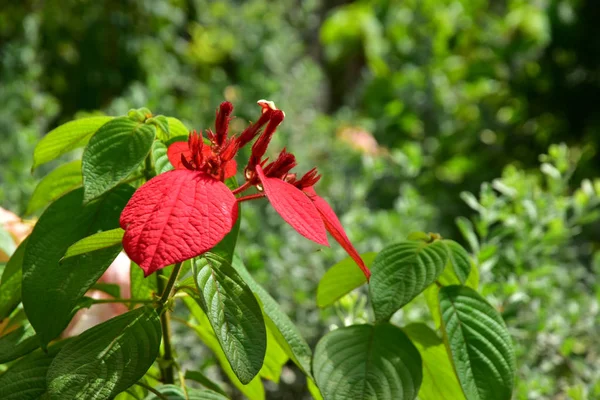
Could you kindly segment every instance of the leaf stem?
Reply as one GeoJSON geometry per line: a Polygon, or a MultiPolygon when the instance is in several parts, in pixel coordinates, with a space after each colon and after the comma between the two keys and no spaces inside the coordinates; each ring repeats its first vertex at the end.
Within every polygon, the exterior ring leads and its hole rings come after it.
{"type": "Polygon", "coordinates": [[[248,182],[246,182],[242,185],[232,191],[233,194],[236,195],[244,191],[252,186],[252,185],[249,180],[248,182]]]}
{"type": "Polygon", "coordinates": [[[137,385],[141,387],[142,387],[157,396],[159,399],[164,400],[169,400],[167,397],[154,388],[140,381],[135,383],[137,385]]]}
{"type": "Polygon", "coordinates": [[[171,330],[170,315],[169,311],[165,309],[172,294],[175,283],[181,269],[182,263],[180,262],[175,264],[166,286],[161,278],[161,270],[158,271],[157,280],[157,284],[159,292],[162,291],[162,295],[158,302],[159,304],[157,310],[160,315],[163,338],[163,354],[161,362],[159,362],[163,384],[174,384],[173,355],[171,341],[171,330]]]}
{"type": "Polygon", "coordinates": [[[238,204],[240,202],[252,200],[260,198],[265,197],[265,194],[263,193],[257,193],[237,198],[237,200],[238,204]]]}

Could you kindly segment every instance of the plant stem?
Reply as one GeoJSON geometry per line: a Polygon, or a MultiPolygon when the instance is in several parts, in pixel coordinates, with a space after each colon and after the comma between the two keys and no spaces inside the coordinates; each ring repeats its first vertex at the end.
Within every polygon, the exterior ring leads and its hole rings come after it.
{"type": "Polygon", "coordinates": [[[265,197],[265,194],[263,193],[255,193],[257,194],[253,194],[237,198],[237,202],[239,203],[240,202],[252,200],[265,197]]]}
{"type": "Polygon", "coordinates": [[[173,357],[171,342],[171,331],[170,314],[168,310],[165,310],[167,304],[171,296],[173,289],[181,268],[182,262],[176,263],[170,276],[166,284],[162,281],[160,271],[157,277],[157,284],[159,292],[162,291],[162,295],[158,302],[159,304],[157,311],[160,315],[163,338],[163,350],[162,363],[159,363],[161,371],[162,380],[164,384],[174,384],[173,357]]]}

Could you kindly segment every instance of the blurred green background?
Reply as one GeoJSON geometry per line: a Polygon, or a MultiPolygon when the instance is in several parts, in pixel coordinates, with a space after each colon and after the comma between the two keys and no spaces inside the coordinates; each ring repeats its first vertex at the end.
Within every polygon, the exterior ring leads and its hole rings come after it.
{"type": "MultiPolygon", "coordinates": [[[[258,114],[257,99],[272,99],[288,116],[271,146],[274,152],[285,146],[298,156],[301,173],[317,165],[324,177],[317,187],[337,211],[360,252],[376,251],[416,230],[439,232],[465,244],[479,264],[482,292],[501,310],[515,341],[518,360],[517,399],[600,399],[600,253],[598,249],[600,188],[598,147],[600,143],[600,3],[592,0],[379,0],[356,2],[341,1],[63,0],[3,0],[0,15],[0,205],[22,215],[37,180],[58,164],[30,173],[34,144],[49,130],[76,117],[99,112],[115,116],[145,105],[156,114],[173,115],[195,129],[209,128],[217,105],[226,98],[237,106],[232,130],[239,131],[258,114]]],[[[316,285],[326,269],[345,256],[339,246],[321,250],[295,233],[269,208],[257,203],[244,206],[240,254],[313,344],[333,325],[361,317],[361,294],[350,296],[334,309],[318,310],[315,303],[316,285]]],[[[297,370],[287,368],[278,387],[269,385],[269,399],[298,399],[306,393],[297,370]]],[[[192,363],[210,365],[185,336],[180,338],[180,353],[192,363]]],[[[418,301],[395,317],[401,325],[425,316],[418,301]]]]}

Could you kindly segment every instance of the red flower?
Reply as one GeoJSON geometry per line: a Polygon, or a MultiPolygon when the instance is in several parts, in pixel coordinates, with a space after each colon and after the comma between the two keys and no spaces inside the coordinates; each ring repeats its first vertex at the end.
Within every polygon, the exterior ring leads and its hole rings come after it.
{"type": "Polygon", "coordinates": [[[130,258],[140,265],[146,276],[163,267],[195,257],[211,249],[231,230],[238,216],[237,203],[266,196],[279,215],[302,235],[322,245],[328,246],[326,230],[334,237],[356,262],[368,279],[370,272],[349,240],[339,220],[327,202],[316,194],[313,187],[320,177],[315,168],[299,179],[291,171],[296,165],[295,156],[284,149],[275,161],[268,163],[268,159],[263,159],[272,137],[285,115],[270,102],[261,100],[262,114],[256,123],[252,124],[236,137],[228,137],[228,126],[233,107],[229,102],[222,103],[216,115],[216,132],[207,131],[208,145],[196,131],[191,132],[187,143],[177,142],[170,146],[167,154],[175,169],[152,179],[138,189],[125,208],[120,219],[121,227],[126,230],[123,242],[124,248],[130,258]],[[222,181],[236,174],[237,165],[234,158],[240,148],[261,134],[252,146],[251,156],[244,170],[246,182],[233,192],[222,181]],[[256,186],[258,193],[235,197],[256,186]]]}

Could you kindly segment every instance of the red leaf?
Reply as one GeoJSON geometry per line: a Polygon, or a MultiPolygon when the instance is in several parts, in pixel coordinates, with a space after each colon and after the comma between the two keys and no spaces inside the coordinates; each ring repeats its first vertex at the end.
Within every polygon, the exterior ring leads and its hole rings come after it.
{"type": "Polygon", "coordinates": [[[181,161],[182,154],[186,160],[190,160],[191,156],[191,152],[187,142],[175,142],[169,146],[167,151],[167,155],[169,160],[175,169],[185,169],[185,167],[181,161]]]}
{"type": "Polygon", "coordinates": [[[279,215],[299,233],[305,237],[321,245],[328,246],[327,236],[323,222],[317,209],[306,195],[300,190],[294,186],[277,178],[270,178],[266,177],[260,165],[256,165],[256,172],[259,177],[267,197],[279,215]]]}
{"type": "Polygon", "coordinates": [[[369,269],[364,263],[360,256],[348,238],[342,225],[335,213],[328,203],[324,199],[317,195],[312,187],[304,188],[304,191],[313,202],[321,216],[326,228],[334,238],[346,251],[358,265],[366,276],[367,280],[369,280],[371,274],[369,269]]]}
{"type": "Polygon", "coordinates": [[[232,160],[227,161],[224,165],[224,178],[227,179],[232,177],[236,175],[237,169],[237,165],[236,161],[232,159],[232,160]]]}
{"type": "Polygon", "coordinates": [[[237,218],[238,210],[235,197],[225,184],[201,172],[186,170],[173,170],[157,176],[143,185],[136,191],[123,211],[120,218],[120,226],[126,230],[123,240],[124,249],[130,258],[142,268],[146,276],[163,267],[195,257],[211,249],[231,230],[237,218]]]}

